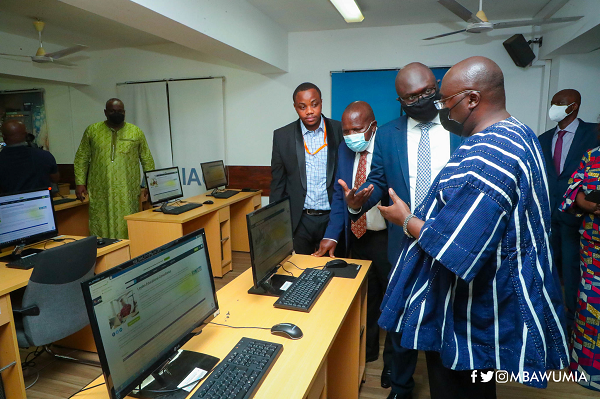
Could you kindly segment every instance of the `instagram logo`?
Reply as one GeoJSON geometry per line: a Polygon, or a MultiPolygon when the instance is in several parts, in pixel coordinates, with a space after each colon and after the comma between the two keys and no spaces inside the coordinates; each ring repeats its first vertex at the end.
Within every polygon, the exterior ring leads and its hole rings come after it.
{"type": "Polygon", "coordinates": [[[498,383],[507,383],[509,380],[509,374],[507,371],[501,370],[497,370],[495,376],[497,384],[498,383]]]}

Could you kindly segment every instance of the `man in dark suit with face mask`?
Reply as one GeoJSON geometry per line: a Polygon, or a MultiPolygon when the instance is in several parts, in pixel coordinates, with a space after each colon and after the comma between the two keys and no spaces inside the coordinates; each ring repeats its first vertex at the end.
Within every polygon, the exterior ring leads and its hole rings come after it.
{"type": "Polygon", "coordinates": [[[564,286],[564,294],[567,311],[567,327],[570,331],[573,327],[578,287],[580,279],[580,238],[579,229],[582,224],[582,217],[577,217],[569,213],[560,212],[558,208],[568,187],[568,182],[571,176],[577,169],[584,154],[590,149],[599,145],[597,134],[597,124],[585,122],[578,118],[578,114],[581,103],[581,96],[579,92],[573,89],[565,89],[558,92],[553,96],[548,114],[549,118],[558,125],[539,136],[539,140],[546,162],[552,221],[552,245],[556,264],[561,273],[564,286]]]}
{"type": "MultiPolygon", "coordinates": [[[[387,193],[389,188],[393,188],[397,195],[413,209],[421,203],[438,173],[446,164],[451,154],[461,143],[460,136],[452,135],[441,126],[436,108],[433,102],[438,96],[438,85],[432,71],[427,66],[416,62],[407,65],[399,71],[395,83],[398,99],[405,114],[379,128],[371,166],[371,170],[365,183],[359,188],[348,188],[346,182],[340,181],[340,185],[344,188],[346,201],[353,220],[357,220],[363,214],[377,204],[387,193]]],[[[382,387],[391,383],[392,390],[388,399],[402,399],[411,397],[414,386],[413,375],[418,355],[416,350],[401,348],[399,335],[390,332],[395,354],[390,371],[385,369],[382,378],[382,387]]],[[[405,235],[401,226],[390,223],[388,227],[388,258],[393,268],[396,264],[405,235]]]]}

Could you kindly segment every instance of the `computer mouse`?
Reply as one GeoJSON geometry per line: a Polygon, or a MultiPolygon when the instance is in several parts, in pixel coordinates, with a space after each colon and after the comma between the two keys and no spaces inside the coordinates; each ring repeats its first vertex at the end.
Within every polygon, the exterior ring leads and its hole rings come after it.
{"type": "Polygon", "coordinates": [[[98,238],[97,241],[97,245],[100,246],[105,244],[105,242],[102,238],[98,238]]]}
{"type": "Polygon", "coordinates": [[[333,268],[343,268],[347,266],[348,264],[345,260],[341,259],[335,259],[328,261],[326,264],[326,268],[332,269],[333,268]]]}
{"type": "Polygon", "coordinates": [[[214,204],[214,201],[210,200],[207,200],[202,203],[204,204],[214,204]]]}
{"type": "Polygon", "coordinates": [[[282,323],[274,325],[271,329],[272,334],[281,336],[292,339],[299,339],[303,337],[303,333],[299,327],[293,324],[289,323],[282,323]]]}

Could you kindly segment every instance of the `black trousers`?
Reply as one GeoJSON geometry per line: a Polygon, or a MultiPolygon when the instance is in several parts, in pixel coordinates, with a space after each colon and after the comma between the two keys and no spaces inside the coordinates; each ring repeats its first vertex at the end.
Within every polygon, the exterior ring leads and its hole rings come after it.
{"type": "MultiPolygon", "coordinates": [[[[387,230],[377,231],[366,230],[368,231],[358,240],[354,234],[351,234],[350,247],[351,257],[358,259],[371,260],[372,264],[367,276],[368,291],[367,300],[366,353],[366,357],[367,361],[373,361],[377,359],[379,354],[379,330],[378,320],[381,313],[380,308],[382,300],[388,285],[388,279],[391,269],[391,265],[387,258],[387,245],[388,235],[387,230]]],[[[387,335],[384,345],[383,358],[384,368],[391,368],[393,349],[390,339],[387,335]]]]}
{"type": "MultiPolygon", "coordinates": [[[[317,250],[324,235],[329,221],[329,213],[317,216],[315,215],[309,215],[303,212],[298,225],[293,235],[293,243],[294,251],[298,254],[310,255],[317,250]]],[[[345,246],[341,242],[337,245],[334,256],[343,257],[345,253],[345,246]]]]}
{"type": "Polygon", "coordinates": [[[496,399],[496,386],[494,377],[487,383],[482,382],[481,373],[493,373],[493,369],[481,370],[470,370],[458,371],[449,369],[443,366],[439,352],[426,352],[427,366],[429,381],[431,399],[461,399],[466,398],[489,399],[496,399]]]}
{"type": "Polygon", "coordinates": [[[572,329],[574,324],[574,317],[576,309],[578,288],[581,277],[580,264],[580,241],[579,226],[574,226],[563,221],[564,217],[570,217],[570,215],[561,215],[560,212],[556,212],[552,219],[552,235],[551,239],[556,266],[561,273],[562,280],[564,285],[564,302],[567,309],[566,316],[568,329],[572,329]]]}
{"type": "Polygon", "coordinates": [[[387,334],[393,346],[393,356],[390,379],[391,385],[391,391],[396,394],[396,398],[401,399],[410,399],[415,383],[413,377],[416,367],[418,356],[418,350],[405,348],[401,346],[401,333],[389,332],[387,334]]]}

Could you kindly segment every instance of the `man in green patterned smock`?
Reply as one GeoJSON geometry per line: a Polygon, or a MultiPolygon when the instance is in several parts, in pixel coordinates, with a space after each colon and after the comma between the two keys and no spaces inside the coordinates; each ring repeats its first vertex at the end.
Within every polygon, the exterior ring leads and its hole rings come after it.
{"type": "Polygon", "coordinates": [[[138,127],[124,121],[125,115],[124,105],[120,99],[107,100],[105,112],[107,120],[90,125],[85,131],[74,161],[77,198],[83,201],[89,194],[89,224],[90,234],[107,238],[128,238],[127,224],[123,217],[139,211],[139,203],[141,175],[139,166],[140,162],[144,171],[153,170],[155,165],[144,134],[138,127]]]}

